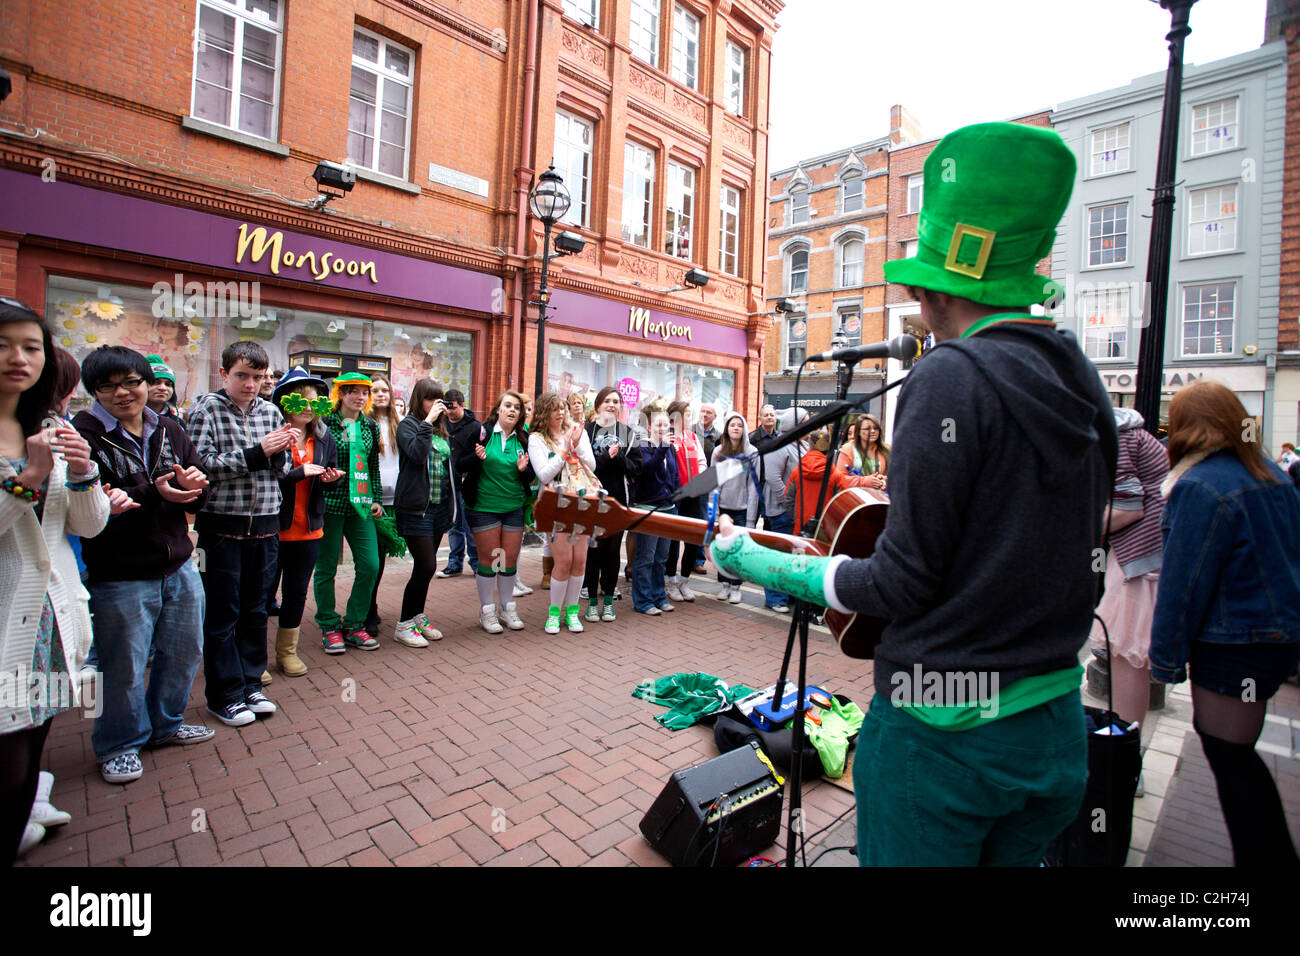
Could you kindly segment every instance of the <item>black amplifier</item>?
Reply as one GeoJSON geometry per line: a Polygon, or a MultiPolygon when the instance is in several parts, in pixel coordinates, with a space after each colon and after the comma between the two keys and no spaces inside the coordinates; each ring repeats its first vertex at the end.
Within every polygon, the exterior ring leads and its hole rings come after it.
{"type": "Polygon", "coordinates": [[[774,843],[779,833],[784,785],[777,780],[770,765],[755,742],[674,774],[639,825],[646,840],[675,866],[732,866],[760,853],[774,843]]]}

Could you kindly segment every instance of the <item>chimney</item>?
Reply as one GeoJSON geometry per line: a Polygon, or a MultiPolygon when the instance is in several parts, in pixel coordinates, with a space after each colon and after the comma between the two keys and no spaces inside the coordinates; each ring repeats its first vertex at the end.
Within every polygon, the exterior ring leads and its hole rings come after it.
{"type": "Polygon", "coordinates": [[[901,105],[893,105],[890,110],[890,142],[892,147],[899,147],[921,141],[923,137],[919,124],[909,111],[901,105]]]}

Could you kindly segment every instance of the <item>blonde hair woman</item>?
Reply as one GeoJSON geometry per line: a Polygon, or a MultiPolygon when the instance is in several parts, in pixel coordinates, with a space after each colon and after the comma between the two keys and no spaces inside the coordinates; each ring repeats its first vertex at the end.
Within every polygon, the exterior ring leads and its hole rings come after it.
{"type": "MultiPolygon", "coordinates": [[[[594,471],[596,464],[590,441],[580,420],[574,421],[557,393],[547,392],[538,399],[529,433],[529,457],[541,487],[554,486],[563,491],[594,491],[598,486],[594,471]]],[[[585,571],[589,539],[588,535],[551,534],[549,529],[541,529],[549,540],[554,566],[551,573],[550,604],[545,625],[546,634],[559,633],[561,614],[569,631],[577,634],[584,630],[579,615],[579,596],[585,571]]]]}

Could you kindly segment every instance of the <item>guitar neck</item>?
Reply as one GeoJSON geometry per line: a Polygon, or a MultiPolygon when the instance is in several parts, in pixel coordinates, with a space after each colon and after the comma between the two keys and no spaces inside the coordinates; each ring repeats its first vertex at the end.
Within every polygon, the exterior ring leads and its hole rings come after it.
{"type": "MultiPolygon", "coordinates": [[[[627,528],[629,532],[647,534],[697,545],[704,545],[707,528],[706,520],[670,514],[654,513],[639,521],[640,516],[647,513],[647,509],[629,508],[628,513],[636,526],[627,528]]],[[[822,555],[826,553],[825,547],[819,542],[788,534],[750,529],[749,533],[754,541],[766,547],[785,552],[804,552],[822,555]]]]}

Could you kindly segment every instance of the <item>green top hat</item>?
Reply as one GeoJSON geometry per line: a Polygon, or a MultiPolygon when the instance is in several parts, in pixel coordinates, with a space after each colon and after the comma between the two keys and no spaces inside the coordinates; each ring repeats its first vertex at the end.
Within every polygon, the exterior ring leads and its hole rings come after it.
{"type": "Polygon", "coordinates": [[[176,381],[174,373],[170,367],[164,362],[161,356],[152,354],[144,357],[148,363],[150,363],[155,379],[163,378],[171,381],[173,388],[175,387],[176,381]]]}
{"type": "Polygon", "coordinates": [[[341,374],[333,380],[334,384],[340,385],[359,384],[371,386],[372,382],[369,377],[361,373],[353,371],[341,374]]]}
{"type": "Polygon", "coordinates": [[[1072,191],[1076,167],[1075,156],[1055,131],[1010,123],[988,123],[963,127],[941,139],[924,163],[923,205],[919,216],[917,256],[888,262],[883,268],[888,281],[953,295],[991,306],[1023,306],[1044,302],[1062,293],[1059,284],[1035,272],[1035,265],[1049,252],[1072,191]]]}

